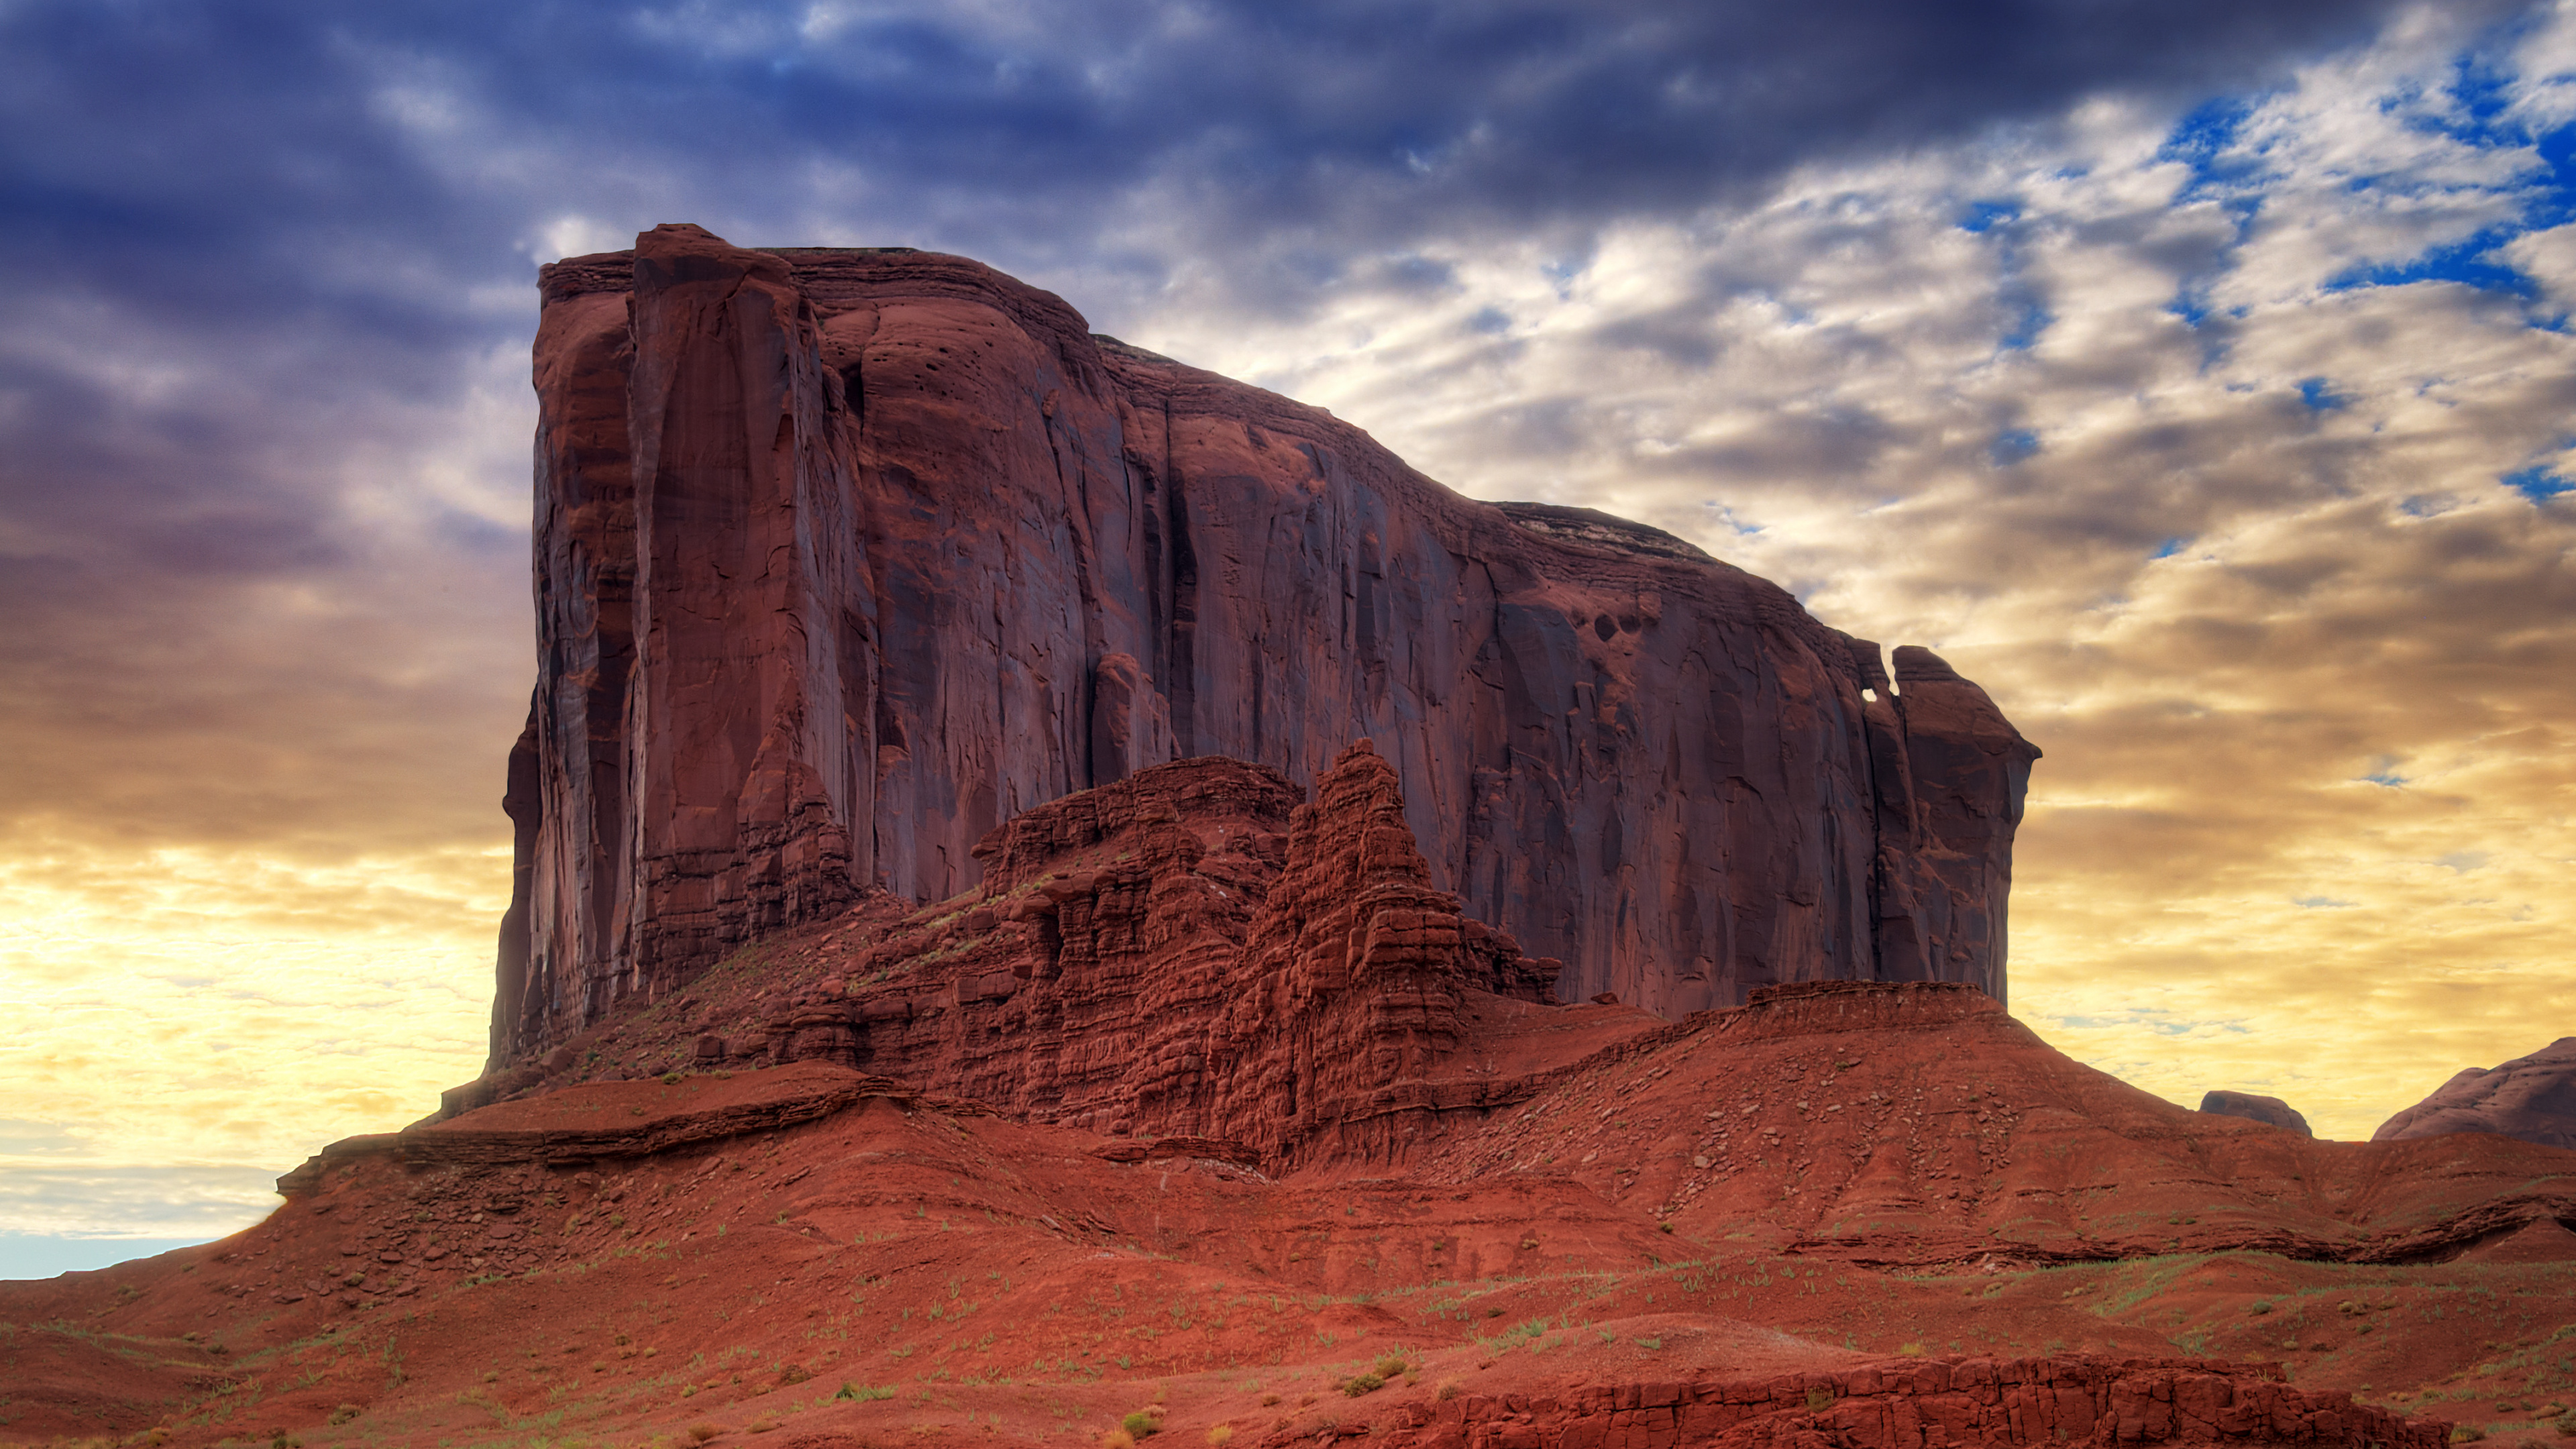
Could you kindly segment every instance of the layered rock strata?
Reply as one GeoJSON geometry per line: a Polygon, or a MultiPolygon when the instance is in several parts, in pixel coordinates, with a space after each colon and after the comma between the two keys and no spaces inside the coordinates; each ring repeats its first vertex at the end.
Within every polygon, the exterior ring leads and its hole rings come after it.
{"type": "Polygon", "coordinates": [[[1875,646],[1819,625],[1786,593],[1655,530],[1581,510],[1480,504],[1448,492],[1329,414],[1093,335],[1065,303],[967,260],[905,251],[745,250],[684,225],[644,233],[633,252],[569,259],[542,272],[535,565],[540,677],[511,775],[521,883],[503,934],[494,1063],[526,1062],[599,1020],[621,998],[667,990],[763,932],[834,914],[875,886],[912,901],[947,899],[984,878],[974,843],[1013,815],[1167,760],[1222,753],[1311,781],[1345,740],[1373,736],[1399,779],[1436,888],[1564,968],[1570,998],[1607,991],[1663,1014],[1729,1003],[1764,983],[1816,979],[1957,980],[2003,994],[2009,853],[2033,750],[1979,690],[1922,649],[1897,649],[1891,681],[1875,646]]]}
{"type": "MultiPolygon", "coordinates": [[[[1315,804],[1271,770],[1217,757],[1172,762],[1029,811],[976,845],[986,869],[979,889],[905,916],[859,910],[833,936],[833,972],[790,986],[755,971],[750,1000],[725,1007],[726,1031],[698,1034],[692,1066],[830,1062],[1017,1116],[1124,1136],[1198,1136],[1277,1165],[1309,1161],[1325,1148],[1347,1160],[1392,1160],[1443,1113],[1474,1108],[1491,1089],[1455,1062],[1475,999],[1543,1004],[1560,962],[1528,958],[1508,934],[1461,916],[1458,897],[1431,887],[1392,768],[1363,741],[1324,774],[1315,804]]],[[[573,1064],[571,1050],[450,1094],[449,1115],[485,1105],[573,1064]]]]}
{"type": "MultiPolygon", "coordinates": [[[[2449,1426],[2442,1421],[2409,1419],[2340,1394],[2303,1391],[2283,1383],[2279,1366],[2200,1361],[2062,1357],[1889,1364],[1854,1370],[1784,1374],[1747,1381],[1632,1383],[1565,1393],[1465,1396],[1414,1407],[1389,1441],[1413,1449],[1584,1449],[1613,1442],[1639,1449],[1823,1449],[1915,1449],[1919,1446],[2311,1445],[2369,1449],[2442,1449],[2449,1426]]],[[[1264,1443],[1286,1445],[1289,1436],[1273,1435],[1264,1443]]]]}

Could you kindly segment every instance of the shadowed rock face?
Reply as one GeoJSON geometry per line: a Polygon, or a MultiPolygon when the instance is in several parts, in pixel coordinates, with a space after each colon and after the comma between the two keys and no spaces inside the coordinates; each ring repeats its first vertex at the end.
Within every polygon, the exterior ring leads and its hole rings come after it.
{"type": "Polygon", "coordinates": [[[2386,1141],[2465,1132],[2488,1132],[2552,1147],[2576,1148],[2576,1037],[2565,1037],[2538,1052],[2487,1069],[2465,1068],[2423,1101],[2398,1113],[2374,1132],[2372,1141],[2386,1141]]]}
{"type": "Polygon", "coordinates": [[[536,354],[538,685],[511,775],[522,883],[502,940],[494,1064],[539,1056],[629,996],[682,982],[743,941],[840,910],[873,885],[925,902],[976,886],[980,838],[1027,809],[1176,758],[1225,754],[1310,782],[1347,740],[1371,737],[1398,779],[1431,879],[1536,955],[1562,959],[1567,1000],[1602,992],[1666,1015],[1735,1002],[1764,983],[1821,979],[1950,980],[2003,995],[2009,851],[2033,750],[1976,687],[1925,650],[1897,649],[1893,690],[1876,646],[1823,627],[1783,592],[1655,530],[1587,511],[1461,499],[1324,412],[1094,336],[1066,304],[965,259],[906,251],[739,250],[693,227],[658,227],[625,252],[549,266],[536,354]]]}
{"type": "Polygon", "coordinates": [[[2305,1137],[2313,1138],[2314,1134],[2303,1115],[2280,1098],[2221,1089],[2207,1092],[2198,1109],[2202,1113],[2235,1117],[2266,1124],[2305,1137]]]}

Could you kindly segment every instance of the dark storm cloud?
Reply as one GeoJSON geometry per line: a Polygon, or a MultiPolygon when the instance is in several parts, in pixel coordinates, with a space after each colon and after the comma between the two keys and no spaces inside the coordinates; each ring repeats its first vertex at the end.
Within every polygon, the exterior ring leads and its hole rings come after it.
{"type": "MultiPolygon", "coordinates": [[[[1028,269],[1087,254],[1147,188],[1238,290],[1290,307],[1365,251],[1461,225],[1588,228],[1610,214],[1687,211],[1816,157],[1932,142],[1995,122],[2047,116],[2100,89],[2185,91],[2257,81],[2320,46],[2363,38],[2391,7],[2386,2],[1850,5],[1080,4],[1031,13],[978,7],[676,6],[658,10],[562,4],[126,4],[19,3],[0,15],[0,255],[24,284],[0,314],[11,334],[60,336],[148,321],[176,358],[301,353],[288,394],[318,412],[351,380],[411,397],[452,385],[457,351],[526,328],[525,308],[475,307],[476,289],[520,286],[546,220],[575,213],[619,232],[687,215],[751,241],[800,241],[818,216],[1028,269]]],[[[24,364],[4,378],[13,494],[83,488],[84,470],[48,468],[30,434],[105,429],[112,409],[94,397],[57,398],[24,364]]],[[[1421,280],[1384,264],[1354,281],[1421,280]]],[[[1127,257],[1149,279],[1176,258],[1127,257]]]]}
{"type": "Polygon", "coordinates": [[[1181,174],[1219,222],[1247,228],[1365,225],[1394,236],[1467,213],[1524,223],[1696,205],[1808,158],[1932,142],[2000,120],[2047,116],[2100,89],[2186,91],[2256,82],[2321,46],[2364,38],[2392,6],[2384,3],[1879,4],[1834,5],[1082,4],[1026,13],[959,7],[701,6],[640,10],[558,4],[20,4],[0,21],[11,252],[55,258],[72,277],[197,318],[292,326],[328,306],[332,329],[434,339],[458,312],[435,284],[394,295],[353,283],[365,269],[315,265],[317,253],[401,255],[425,283],[502,267],[534,210],[562,207],[657,217],[674,207],[745,222],[791,214],[803,162],[855,168],[881,216],[972,209],[960,228],[1036,249],[1120,203],[1117,191],[1151,177],[1181,174]],[[440,117],[405,113],[452,107],[457,155],[433,156],[440,117]]]}

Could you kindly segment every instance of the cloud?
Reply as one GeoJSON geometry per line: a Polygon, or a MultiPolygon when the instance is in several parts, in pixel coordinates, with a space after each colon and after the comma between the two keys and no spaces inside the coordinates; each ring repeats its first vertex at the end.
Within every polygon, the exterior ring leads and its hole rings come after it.
{"type": "Polygon", "coordinates": [[[109,1262],[133,1253],[119,1245],[139,1240],[203,1240],[228,1234],[255,1223],[278,1204],[272,1181],[279,1173],[255,1167],[60,1167],[11,1161],[0,1179],[0,1219],[11,1226],[0,1238],[0,1276],[25,1276],[10,1263],[10,1238],[111,1239],[109,1262]]]}

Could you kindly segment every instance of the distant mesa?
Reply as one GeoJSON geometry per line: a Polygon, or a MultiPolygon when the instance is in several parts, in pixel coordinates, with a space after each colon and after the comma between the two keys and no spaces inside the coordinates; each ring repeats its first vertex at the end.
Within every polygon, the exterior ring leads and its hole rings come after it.
{"type": "Polygon", "coordinates": [[[979,839],[1024,812],[1173,760],[1226,755],[1309,786],[1350,740],[1370,738],[1398,782],[1435,891],[1561,970],[1563,1000],[1606,994],[1663,1017],[1737,1003],[1767,983],[1823,979],[1967,982],[2003,999],[2011,847],[2035,750],[1978,688],[1923,648],[1881,649],[1818,623],[1789,594],[1659,530],[1584,508],[1476,502],[1447,490],[1329,413],[1097,336],[1065,302],[964,258],[904,250],[738,249],[694,226],[660,226],[625,251],[547,266],[535,349],[537,686],[508,777],[519,876],[502,937],[491,1065],[511,1069],[773,932],[831,918],[877,889],[918,905],[980,888],[979,839]]]}
{"type": "Polygon", "coordinates": [[[2396,1114],[2374,1132],[2372,1141],[2390,1141],[2467,1132],[2492,1133],[2546,1146],[2576,1149],[2576,1037],[2562,1037],[2540,1051],[2485,1069],[2465,1068],[2424,1100],[2396,1114]]]}
{"type": "Polygon", "coordinates": [[[2235,1117],[2262,1123],[2312,1139],[2314,1134],[2304,1116],[2280,1098],[2227,1090],[2213,1090],[2206,1093],[2198,1109],[2202,1113],[2235,1117]]]}

